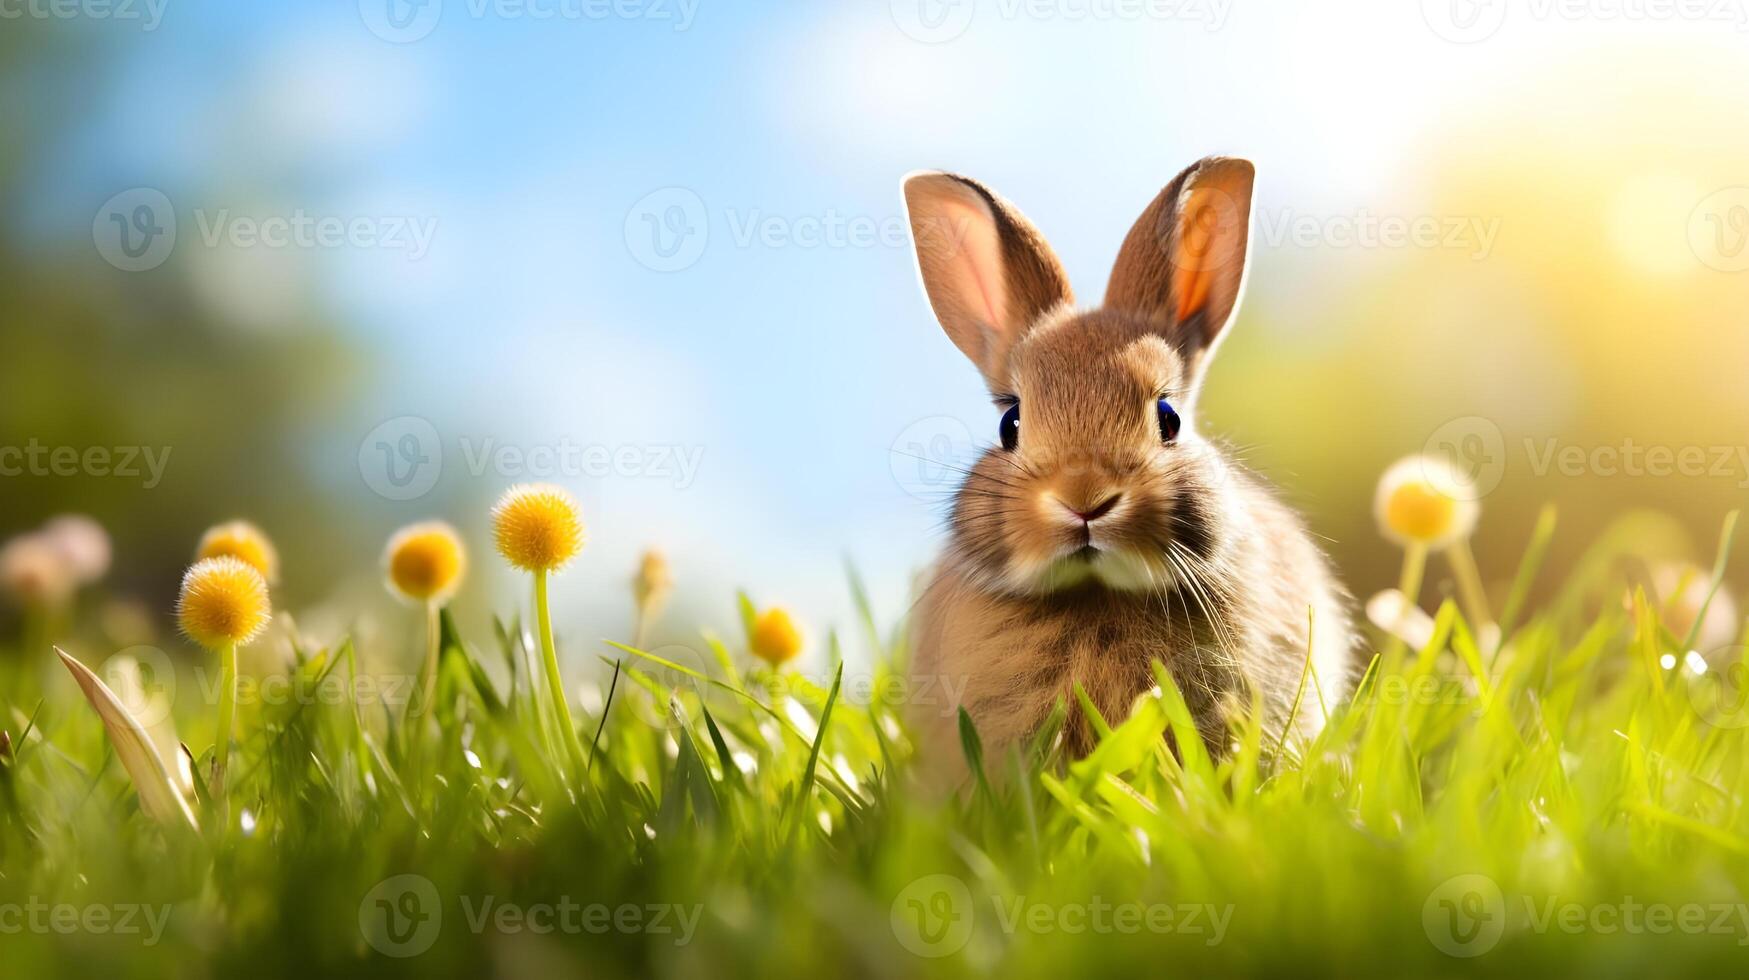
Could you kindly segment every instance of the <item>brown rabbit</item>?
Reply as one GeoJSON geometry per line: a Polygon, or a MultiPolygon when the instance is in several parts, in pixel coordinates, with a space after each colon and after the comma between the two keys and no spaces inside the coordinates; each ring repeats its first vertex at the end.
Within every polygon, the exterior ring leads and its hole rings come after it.
{"type": "Polygon", "coordinates": [[[963,771],[954,725],[961,705],[975,721],[987,750],[999,751],[1037,729],[1060,697],[1072,707],[1064,733],[1069,751],[1083,754],[1093,743],[1092,727],[1076,708],[1071,686],[1078,681],[1114,725],[1155,682],[1149,663],[1158,658],[1172,672],[1211,747],[1220,749],[1230,714],[1260,695],[1266,725],[1278,734],[1290,715],[1311,645],[1314,671],[1294,723],[1298,735],[1313,735],[1353,685],[1353,645],[1347,596],[1296,514],[1197,431],[1196,396],[1211,356],[1234,316],[1246,269],[1254,168],[1245,160],[1209,157],[1177,176],[1146,209],[1122,244],[1100,309],[1076,310],[1063,268],[1036,229],[1012,206],[975,181],[940,172],[913,173],[903,184],[924,290],[949,339],[980,369],[1001,413],[998,441],[970,469],[953,505],[950,541],[914,614],[912,690],[952,692],[914,709],[923,754],[935,771],[963,771]]]}

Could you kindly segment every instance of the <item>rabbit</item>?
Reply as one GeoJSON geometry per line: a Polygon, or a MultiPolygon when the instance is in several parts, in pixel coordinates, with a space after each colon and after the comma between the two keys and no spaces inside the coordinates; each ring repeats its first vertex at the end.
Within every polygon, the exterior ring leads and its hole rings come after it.
{"type": "Polygon", "coordinates": [[[911,702],[919,756],[965,775],[956,721],[963,707],[990,757],[1036,732],[1062,698],[1071,711],[1060,735],[1069,754],[1086,754],[1096,741],[1095,726],[1078,708],[1072,685],[1080,683],[1101,715],[1115,726],[1156,682],[1150,663],[1158,658],[1173,675],[1210,750],[1222,752],[1235,713],[1260,702],[1266,731],[1279,736],[1291,718],[1297,736],[1314,736],[1357,680],[1350,599],[1297,514],[1199,431],[1196,404],[1201,383],[1239,303],[1246,271],[1254,168],[1246,159],[1209,157],[1184,170],[1154,199],[1127,234],[1110,275],[1102,307],[1078,310],[1060,261],[1022,213],[977,181],[940,171],[908,174],[902,191],[924,292],[949,340],[979,369],[996,405],[996,440],[967,471],[953,501],[947,544],[912,612],[910,689],[937,693],[911,702]]]}

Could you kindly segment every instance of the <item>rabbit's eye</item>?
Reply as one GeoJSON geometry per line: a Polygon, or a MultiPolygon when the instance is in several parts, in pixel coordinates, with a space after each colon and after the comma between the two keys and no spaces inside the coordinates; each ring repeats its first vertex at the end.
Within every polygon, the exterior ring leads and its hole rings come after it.
{"type": "Polygon", "coordinates": [[[1181,421],[1178,415],[1166,399],[1162,398],[1157,400],[1157,413],[1159,428],[1162,440],[1167,443],[1174,442],[1180,430],[1181,421]]]}
{"type": "Polygon", "coordinates": [[[1002,416],[999,425],[999,436],[1003,449],[1007,451],[1013,451],[1016,447],[1019,435],[1019,405],[1016,403],[1008,407],[1002,416]]]}

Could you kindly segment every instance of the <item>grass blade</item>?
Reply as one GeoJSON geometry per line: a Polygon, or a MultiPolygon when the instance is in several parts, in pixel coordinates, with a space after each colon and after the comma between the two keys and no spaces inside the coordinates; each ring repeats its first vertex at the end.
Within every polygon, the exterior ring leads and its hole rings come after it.
{"type": "Polygon", "coordinates": [[[1733,542],[1739,512],[1734,510],[1727,514],[1720,536],[1718,549],[1712,573],[1712,578],[1708,592],[1695,615],[1693,623],[1682,645],[1682,653],[1693,650],[1697,642],[1707,614],[1722,584],[1733,542]]]}
{"type": "Polygon", "coordinates": [[[1521,561],[1499,623],[1498,648],[1503,649],[1518,624],[1537,576],[1545,559],[1557,525],[1557,509],[1549,503],[1540,512],[1529,544],[1521,561]]]}
{"type": "Polygon", "coordinates": [[[187,800],[178,789],[165,760],[161,758],[145,730],[101,679],[76,659],[56,646],[56,652],[101,720],[111,743],[135,787],[143,809],[162,825],[198,830],[198,821],[187,800]]]}
{"type": "Polygon", "coordinates": [[[834,678],[810,751],[797,794],[792,803],[794,810],[790,827],[790,835],[792,839],[800,825],[801,815],[811,794],[815,780],[818,761],[823,743],[827,734],[832,714],[841,686],[844,666],[840,664],[834,678]]]}

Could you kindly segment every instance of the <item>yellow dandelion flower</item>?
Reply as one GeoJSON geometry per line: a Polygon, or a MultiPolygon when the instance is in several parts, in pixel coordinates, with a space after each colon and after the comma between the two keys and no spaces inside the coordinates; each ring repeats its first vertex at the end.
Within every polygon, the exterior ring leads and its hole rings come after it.
{"type": "Polygon", "coordinates": [[[388,542],[384,557],[388,583],[396,593],[413,602],[443,604],[453,595],[466,569],[465,551],[457,533],[450,525],[439,520],[410,525],[395,533],[388,542]]]}
{"type": "Polygon", "coordinates": [[[659,550],[651,549],[643,553],[638,573],[633,582],[634,599],[640,608],[659,605],[671,590],[673,585],[672,571],[664,555],[659,550]]]}
{"type": "Polygon", "coordinates": [[[783,609],[774,607],[763,612],[755,620],[751,638],[751,647],[754,654],[774,666],[778,666],[793,659],[800,653],[803,641],[800,633],[789,614],[783,609]]]}
{"type": "Polygon", "coordinates": [[[664,555],[659,550],[651,549],[645,552],[641,560],[639,570],[632,583],[635,606],[635,621],[634,644],[641,648],[645,646],[649,630],[653,621],[665,604],[673,585],[672,571],[664,555]]]}
{"type": "Polygon", "coordinates": [[[524,484],[511,487],[501,498],[493,510],[494,535],[497,548],[506,560],[514,566],[527,571],[557,570],[577,555],[586,539],[578,503],[568,491],[550,484],[524,484]]]}
{"type": "Polygon", "coordinates": [[[183,633],[207,649],[218,650],[246,644],[258,636],[271,618],[271,609],[267,585],[261,573],[252,565],[238,558],[229,555],[199,560],[185,573],[177,606],[178,621],[183,633]]]}
{"type": "Polygon", "coordinates": [[[1414,456],[1401,460],[1389,468],[1381,478],[1375,500],[1375,513],[1382,532],[1400,545],[1417,544],[1437,551],[1471,534],[1480,515],[1475,484],[1447,459],[1436,456],[1414,456]]]}
{"type": "MultiPolygon", "coordinates": [[[[1481,631],[1493,622],[1488,600],[1469,542],[1479,516],[1479,494],[1473,480],[1444,456],[1424,455],[1407,457],[1390,466],[1381,478],[1375,499],[1375,516],[1384,535],[1404,548],[1404,561],[1399,583],[1405,611],[1417,605],[1429,551],[1445,550],[1457,581],[1461,603],[1473,629],[1481,631]]],[[[1401,647],[1394,637],[1386,652],[1393,657],[1401,647]]]]}
{"type": "Polygon", "coordinates": [[[257,637],[272,617],[267,582],[258,567],[235,555],[225,554],[198,560],[184,575],[177,606],[177,616],[181,630],[198,644],[219,654],[221,667],[218,739],[214,749],[214,766],[210,784],[215,798],[226,802],[225,778],[238,694],[236,649],[257,637]]]}
{"type": "Polygon", "coordinates": [[[537,624],[546,677],[555,714],[575,771],[581,773],[587,765],[570,711],[554,643],[548,595],[548,575],[576,556],[584,542],[584,529],[578,504],[566,490],[550,484],[521,484],[508,489],[493,509],[494,538],[498,550],[512,565],[532,573],[537,624]]]}
{"type": "Polygon", "coordinates": [[[197,548],[196,560],[226,556],[235,557],[255,568],[269,585],[277,584],[279,567],[278,555],[270,539],[255,525],[243,520],[235,520],[212,527],[202,537],[197,548]]]}

